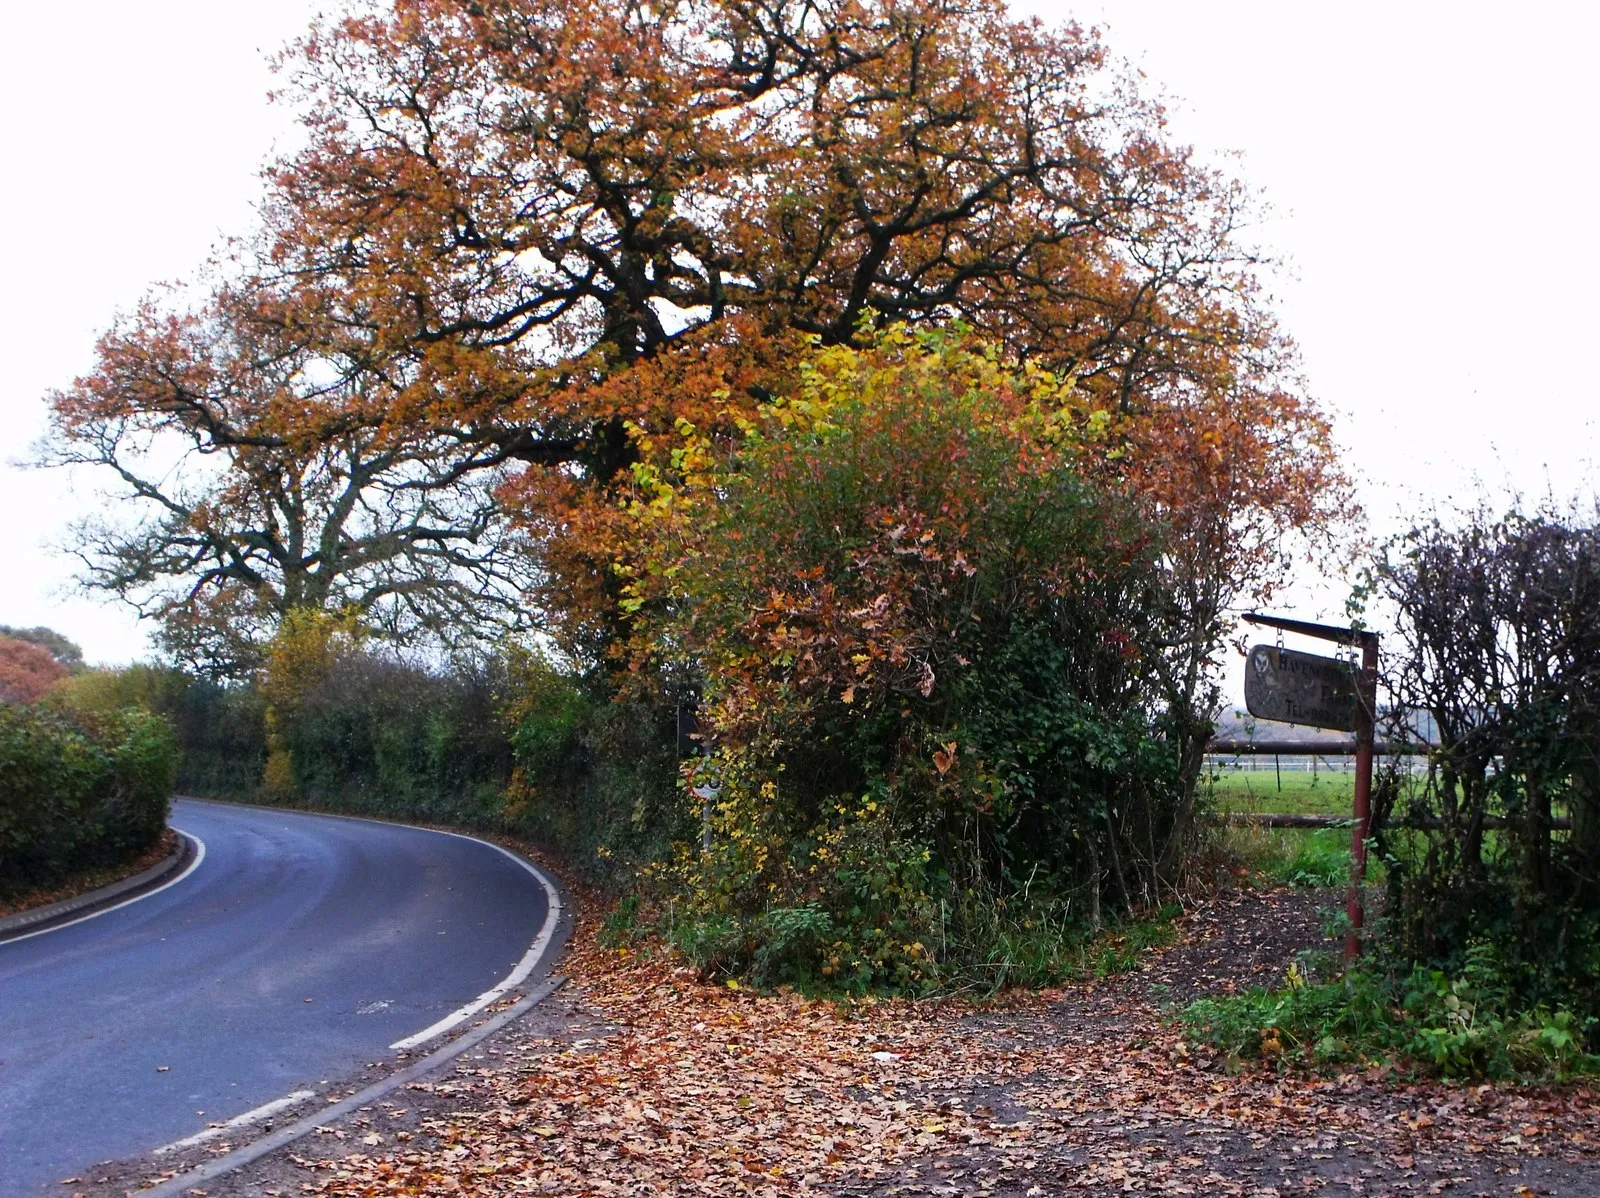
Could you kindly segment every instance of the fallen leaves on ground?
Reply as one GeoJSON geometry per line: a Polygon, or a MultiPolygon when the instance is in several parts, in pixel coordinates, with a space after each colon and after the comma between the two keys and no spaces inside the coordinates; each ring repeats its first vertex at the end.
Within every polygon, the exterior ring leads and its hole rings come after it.
{"type": "MultiPolygon", "coordinates": [[[[1518,1163],[1543,1158],[1592,1169],[1600,1136],[1600,1098],[1592,1091],[1393,1085],[1374,1077],[1231,1076],[1196,1058],[1150,1000],[1151,975],[983,1006],[956,1001],[883,1001],[844,1007],[791,993],[763,994],[705,983],[668,960],[638,958],[602,948],[585,927],[564,967],[579,1002],[604,1024],[593,1036],[525,1043],[423,1089],[435,1105],[410,1138],[365,1134],[343,1158],[297,1161],[314,1174],[303,1190],[331,1194],[562,1195],[896,1193],[1044,1194],[1070,1189],[1266,1195],[1339,1187],[1440,1193],[1499,1172],[1523,1177],[1518,1163]]],[[[1189,942],[1221,934],[1215,917],[1191,925],[1189,942]]]]}

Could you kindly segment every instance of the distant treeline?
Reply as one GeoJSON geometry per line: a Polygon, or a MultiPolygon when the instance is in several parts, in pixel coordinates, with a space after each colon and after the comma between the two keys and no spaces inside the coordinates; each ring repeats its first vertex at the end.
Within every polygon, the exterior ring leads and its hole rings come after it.
{"type": "Polygon", "coordinates": [[[339,653],[274,721],[290,759],[291,785],[275,788],[264,784],[269,749],[267,697],[256,683],[219,683],[165,667],[146,665],[84,672],[61,683],[54,701],[82,713],[109,713],[137,705],[168,718],[182,752],[175,785],[178,794],[298,806],[529,836],[564,854],[593,882],[617,877],[621,868],[664,853],[675,804],[675,711],[669,701],[656,706],[594,697],[586,683],[524,653],[428,668],[354,646],[339,653]]]}

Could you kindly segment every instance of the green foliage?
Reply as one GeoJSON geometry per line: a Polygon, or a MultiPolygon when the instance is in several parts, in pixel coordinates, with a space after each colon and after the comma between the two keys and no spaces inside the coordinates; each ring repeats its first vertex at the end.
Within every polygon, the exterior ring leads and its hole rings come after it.
{"type": "Polygon", "coordinates": [[[1391,974],[1372,967],[1353,968],[1334,981],[1309,982],[1298,966],[1291,967],[1285,988],[1195,1002],[1182,1016],[1189,1037],[1216,1049],[1232,1063],[1249,1057],[1299,1067],[1325,1068],[1392,1064],[1410,1072],[1460,1078],[1564,1080],[1574,1076],[1600,1074],[1600,1058],[1584,1051],[1593,1023],[1564,1007],[1522,1006],[1502,955],[1485,944],[1474,944],[1454,974],[1420,965],[1391,974]]]}
{"type": "MultiPolygon", "coordinates": [[[[676,704],[669,695],[612,696],[603,677],[578,677],[544,665],[528,690],[512,684],[503,712],[510,740],[514,769],[505,791],[507,826],[557,851],[592,883],[619,890],[634,884],[640,870],[669,858],[672,842],[686,834],[689,825],[677,795],[676,704]]],[[[526,665],[513,667],[513,680],[526,665]]]]}
{"type": "Polygon", "coordinates": [[[1157,910],[1150,919],[1132,921],[1086,946],[1085,951],[1095,977],[1106,977],[1131,971],[1139,965],[1150,950],[1171,944],[1177,935],[1170,923],[1182,910],[1175,904],[1168,904],[1157,910]]]}
{"type": "Polygon", "coordinates": [[[174,667],[140,663],[121,667],[88,669],[63,680],[49,697],[48,704],[75,717],[95,720],[132,706],[167,718],[181,748],[176,784],[178,792],[218,798],[253,799],[258,793],[266,755],[264,698],[254,687],[222,684],[206,679],[196,679],[174,667]]]}
{"type": "Polygon", "coordinates": [[[730,760],[697,763],[686,772],[689,784],[721,783],[714,801],[694,797],[705,819],[703,847],[680,845],[676,865],[659,876],[665,896],[662,929],[683,954],[710,976],[738,977],[762,986],[783,983],[847,992],[976,989],[987,993],[1009,985],[1045,985],[1126,971],[1154,947],[1170,943],[1177,905],[1165,905],[1150,919],[1094,923],[1088,910],[1027,886],[1009,893],[956,887],[936,865],[929,847],[899,837],[885,802],[868,798],[851,807],[837,804],[830,818],[796,841],[786,837],[771,780],[761,781],[730,760]]]}
{"type": "Polygon", "coordinates": [[[665,858],[671,838],[684,830],[674,784],[676,765],[672,706],[667,702],[613,701],[597,686],[525,651],[433,669],[410,665],[349,643],[302,655],[275,722],[284,784],[269,791],[262,784],[269,758],[268,699],[259,686],[193,678],[176,669],[147,665],[88,671],[66,679],[49,699],[53,709],[76,721],[103,720],[128,707],[158,713],[168,720],[183,750],[176,783],[183,794],[280,803],[515,834],[537,839],[563,855],[591,881],[620,884],[645,862],[665,858]]]}
{"type": "Polygon", "coordinates": [[[489,668],[461,664],[448,672],[434,672],[354,648],[336,654],[322,673],[301,688],[292,711],[280,717],[279,729],[288,760],[292,800],[348,812],[483,828],[501,826],[503,791],[511,769],[510,750],[498,720],[496,693],[499,675],[489,668]]]}
{"type": "MultiPolygon", "coordinates": [[[[1229,825],[1218,829],[1215,842],[1225,864],[1235,871],[1276,884],[1308,889],[1324,889],[1344,886],[1349,881],[1351,833],[1348,828],[1310,829],[1273,829],[1250,826],[1229,825]]],[[[1382,878],[1382,861],[1369,858],[1368,882],[1376,882],[1382,878]]]]}
{"type": "Polygon", "coordinates": [[[569,673],[538,654],[514,649],[499,657],[431,670],[393,660],[358,646],[348,646],[302,683],[292,710],[280,718],[280,732],[289,769],[290,790],[277,801],[531,837],[559,854],[589,881],[605,885],[623,882],[643,863],[661,858],[681,825],[673,784],[676,762],[671,706],[642,698],[613,702],[596,681],[569,673]]]}
{"type": "Polygon", "coordinates": [[[180,793],[224,799],[253,799],[258,796],[267,756],[264,696],[253,686],[193,678],[173,707],[164,709],[176,729],[183,752],[178,782],[180,793]]]}
{"type": "Polygon", "coordinates": [[[680,487],[642,470],[655,504],[672,514],[652,571],[630,589],[637,612],[653,613],[656,660],[702,678],[704,725],[717,751],[701,772],[721,793],[709,810],[686,798],[686,815],[700,818],[701,842],[685,846],[670,879],[688,953],[714,971],[870,989],[989,983],[1020,951],[1030,977],[1066,968],[1039,959],[1042,944],[1066,955],[1088,929],[1157,903],[1182,861],[1195,766],[1175,750],[1194,713],[1174,709],[1162,674],[1168,604],[1159,567],[1159,532],[1082,467],[1089,456],[1107,454],[1103,424],[1079,427],[1060,379],[1008,369],[959,332],[914,336],[891,330],[869,351],[819,350],[793,398],[774,402],[765,424],[749,425],[725,462],[692,428],[674,459],[684,473],[680,487]],[[986,913],[1009,907],[1033,928],[1073,927],[1072,937],[1018,937],[986,913]],[[800,931],[774,912],[815,911],[800,931]]]}
{"type": "Polygon", "coordinates": [[[57,685],[49,700],[52,705],[86,716],[102,716],[130,707],[138,707],[149,711],[170,714],[179,709],[191,684],[190,678],[178,669],[148,664],[134,664],[122,667],[88,669],[70,676],[57,685]]]}
{"type": "Polygon", "coordinates": [[[1002,896],[975,891],[959,894],[944,908],[939,953],[959,987],[989,994],[1006,987],[1055,985],[1071,978],[1095,976],[1092,956],[1115,944],[1120,932],[1113,925],[1096,936],[1093,928],[1065,902],[1048,903],[1030,896],[1012,896],[1010,903],[1002,896]]]}
{"type": "Polygon", "coordinates": [[[165,828],[178,750],[169,722],[137,707],[75,718],[42,706],[0,706],[0,897],[9,897],[56,882],[75,871],[111,865],[134,858],[152,846],[165,828]]]}
{"type": "Polygon", "coordinates": [[[688,793],[707,833],[703,845],[679,845],[674,865],[663,873],[671,897],[666,931],[684,954],[709,974],[743,977],[758,984],[821,984],[853,991],[888,988],[915,990],[931,985],[939,973],[931,947],[939,929],[940,909],[932,896],[928,848],[900,838],[881,804],[871,798],[850,806],[841,803],[805,835],[793,839],[775,800],[777,786],[730,757],[692,767],[686,774],[690,785],[718,787],[714,800],[688,793]]]}
{"type": "Polygon", "coordinates": [[[509,726],[509,738],[518,768],[532,785],[559,772],[567,765],[592,714],[593,704],[571,676],[562,672],[544,656],[523,650],[513,650],[508,660],[508,674],[503,715],[509,726]]]}
{"type": "Polygon", "coordinates": [[[1346,829],[1329,829],[1315,831],[1298,839],[1294,854],[1283,868],[1280,878],[1290,885],[1305,888],[1329,888],[1347,884],[1351,873],[1351,833],[1346,829]]]}

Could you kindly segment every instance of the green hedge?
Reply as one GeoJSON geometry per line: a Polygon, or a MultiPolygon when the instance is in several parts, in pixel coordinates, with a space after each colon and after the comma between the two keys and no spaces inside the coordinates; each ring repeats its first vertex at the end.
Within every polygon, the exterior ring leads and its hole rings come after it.
{"type": "MultiPolygon", "coordinates": [[[[593,884],[622,883],[636,866],[665,857],[671,837],[663,826],[679,816],[674,705],[613,702],[596,681],[577,678],[525,653],[431,670],[365,651],[342,654],[281,720],[294,778],[292,796],[260,794],[263,801],[297,803],[336,811],[505,833],[537,840],[593,884]]],[[[201,698],[195,687],[195,706],[215,713],[206,727],[216,728],[222,699],[243,711],[255,688],[201,698]]],[[[186,738],[186,754],[197,754],[186,738]]]]}
{"type": "Polygon", "coordinates": [[[162,713],[181,747],[177,792],[201,797],[273,803],[511,834],[539,841],[592,884],[626,886],[637,866],[666,857],[671,841],[688,835],[677,790],[676,704],[671,696],[615,703],[602,680],[577,677],[525,652],[425,669],[365,649],[342,652],[278,719],[290,761],[291,787],[271,794],[261,786],[267,755],[266,698],[254,683],[221,685],[166,667],[143,665],[87,671],[63,682],[48,703],[78,725],[102,721],[131,706],[162,713]]]}
{"type": "Polygon", "coordinates": [[[291,759],[295,794],[315,806],[354,813],[480,828],[495,826],[512,765],[511,750],[495,707],[495,670],[462,665],[447,671],[430,670],[371,653],[354,651],[338,655],[324,677],[305,691],[292,709],[279,713],[284,740],[291,759]]]}
{"type": "Polygon", "coordinates": [[[136,708],[90,717],[74,717],[42,707],[0,705],[0,899],[54,884],[75,871],[117,864],[134,858],[155,844],[165,828],[179,751],[171,725],[164,717],[136,708]]]}

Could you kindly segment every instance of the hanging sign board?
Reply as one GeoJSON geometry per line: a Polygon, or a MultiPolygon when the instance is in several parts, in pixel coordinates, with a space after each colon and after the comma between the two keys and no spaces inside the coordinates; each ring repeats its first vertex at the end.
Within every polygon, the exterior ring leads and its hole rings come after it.
{"type": "Polygon", "coordinates": [[[1247,712],[1258,718],[1350,732],[1356,731],[1359,706],[1357,673],[1351,662],[1259,644],[1249,651],[1245,677],[1245,697],[1247,712]]]}

